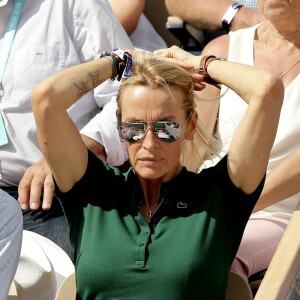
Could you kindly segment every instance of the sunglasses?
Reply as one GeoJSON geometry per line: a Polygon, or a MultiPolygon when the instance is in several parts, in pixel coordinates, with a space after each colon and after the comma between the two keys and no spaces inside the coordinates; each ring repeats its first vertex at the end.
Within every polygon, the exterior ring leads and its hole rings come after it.
{"type": "Polygon", "coordinates": [[[180,138],[181,133],[183,128],[178,123],[170,121],[158,121],[154,122],[149,125],[145,122],[140,121],[134,122],[124,121],[118,128],[119,135],[122,140],[133,143],[137,142],[142,140],[146,133],[148,128],[151,128],[154,134],[161,140],[165,142],[173,142],[180,138]]]}

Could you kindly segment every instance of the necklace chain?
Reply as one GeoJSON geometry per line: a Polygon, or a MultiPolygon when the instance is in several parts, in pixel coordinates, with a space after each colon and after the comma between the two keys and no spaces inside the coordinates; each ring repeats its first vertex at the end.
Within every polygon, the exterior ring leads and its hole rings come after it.
{"type": "Polygon", "coordinates": [[[151,219],[153,215],[157,210],[158,209],[153,210],[153,212],[150,208],[150,210],[145,207],[142,203],[143,202],[139,202],[138,208],[143,208],[148,214],[150,218],[151,219]]]}
{"type": "MultiPolygon", "coordinates": [[[[269,26],[267,29],[266,37],[264,43],[264,48],[266,61],[268,65],[268,66],[272,72],[276,74],[276,73],[272,67],[269,61],[267,53],[267,42],[269,30],[269,26]]],[[[296,65],[300,62],[300,59],[298,60],[287,69],[280,75],[278,76],[282,79],[286,74],[288,72],[296,65]]]]}

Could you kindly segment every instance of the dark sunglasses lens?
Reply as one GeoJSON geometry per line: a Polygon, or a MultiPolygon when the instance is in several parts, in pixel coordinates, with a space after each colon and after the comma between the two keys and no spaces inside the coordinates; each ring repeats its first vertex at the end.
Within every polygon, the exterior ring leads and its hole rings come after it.
{"type": "Polygon", "coordinates": [[[160,122],[154,122],[153,125],[153,129],[155,134],[162,140],[166,142],[171,142],[175,141],[180,137],[181,133],[181,129],[179,124],[174,122],[164,121],[160,122]]]}
{"type": "MultiPolygon", "coordinates": [[[[166,142],[173,142],[180,138],[181,133],[181,129],[179,124],[174,122],[166,121],[161,121],[159,122],[154,122],[152,125],[153,132],[162,140],[166,142]]],[[[141,122],[124,122],[118,129],[120,138],[131,143],[139,141],[144,137],[147,127],[145,123],[141,122]]]]}
{"type": "Polygon", "coordinates": [[[121,139],[130,142],[136,142],[142,139],[144,135],[146,130],[146,126],[144,123],[140,122],[125,122],[117,129],[119,130],[119,134],[121,139]]]}

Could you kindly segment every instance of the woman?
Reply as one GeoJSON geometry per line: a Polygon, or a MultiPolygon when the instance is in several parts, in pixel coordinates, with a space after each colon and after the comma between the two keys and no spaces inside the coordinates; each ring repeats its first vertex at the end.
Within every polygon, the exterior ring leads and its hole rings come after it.
{"type": "MultiPolygon", "coordinates": [[[[300,199],[300,129],[298,121],[300,117],[300,29],[300,1],[275,0],[273,1],[258,1],[261,12],[266,16],[267,21],[250,28],[232,32],[228,35],[215,40],[204,49],[203,56],[207,53],[225,57],[229,60],[242,63],[271,71],[282,78],[285,88],[284,100],[277,135],[271,152],[267,170],[266,182],[264,188],[245,231],[241,245],[233,265],[232,270],[247,278],[253,274],[266,269],[270,262],[292,214],[300,199]]],[[[219,108],[219,102],[215,101],[214,116],[218,114],[218,129],[223,145],[221,156],[226,154],[230,146],[234,129],[239,125],[248,107],[241,98],[233,91],[229,90],[221,99],[219,108]]],[[[202,98],[217,98],[221,91],[209,86],[202,93],[202,98]]],[[[207,160],[204,165],[211,166],[211,162],[207,160]]],[[[210,123],[210,130],[215,126],[214,122],[210,123]]],[[[220,158],[213,159],[214,165],[220,158]]],[[[225,91],[226,87],[222,88],[221,94],[225,91]]],[[[211,112],[207,112],[207,116],[211,116],[211,112]]],[[[210,118],[215,121],[215,116],[210,118]]]]}
{"type": "Polygon", "coordinates": [[[267,162],[276,133],[282,100],[283,88],[281,80],[270,72],[218,59],[193,56],[177,47],[158,51],[163,58],[159,60],[133,51],[133,68],[124,70],[131,77],[123,79],[118,95],[118,106],[117,115],[120,136],[124,142],[132,165],[125,174],[96,157],[85,145],[72,120],[68,117],[67,109],[83,95],[108,79],[122,76],[124,63],[119,52],[108,53],[98,60],[75,66],[54,75],[37,85],[32,94],[32,105],[37,126],[40,145],[60,192],[61,202],[70,227],[70,237],[75,250],[77,295],[81,299],[224,299],[228,273],[243,233],[243,229],[262,189],[267,162]],[[204,77],[227,85],[238,93],[249,105],[246,115],[236,133],[228,155],[216,166],[197,174],[186,170],[180,161],[185,143],[190,143],[200,132],[204,148],[213,151],[206,142],[206,134],[197,127],[198,118],[192,88],[204,89],[202,81],[204,77]],[[197,74],[200,62],[202,75],[197,74]],[[201,196],[196,196],[200,188],[201,196]]]}

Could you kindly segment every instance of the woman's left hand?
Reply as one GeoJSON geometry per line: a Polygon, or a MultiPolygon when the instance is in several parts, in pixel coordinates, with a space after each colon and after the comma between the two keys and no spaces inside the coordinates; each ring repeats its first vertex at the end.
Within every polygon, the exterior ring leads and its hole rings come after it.
{"type": "Polygon", "coordinates": [[[130,53],[133,58],[133,62],[137,62],[142,59],[146,56],[151,56],[152,54],[155,58],[168,61],[176,64],[180,66],[186,70],[190,72],[190,76],[191,76],[194,82],[196,91],[200,91],[205,88],[205,84],[203,84],[204,77],[198,73],[201,56],[197,56],[193,55],[177,46],[173,46],[169,48],[156,50],[152,53],[144,51],[132,50],[125,50],[130,53]]]}

